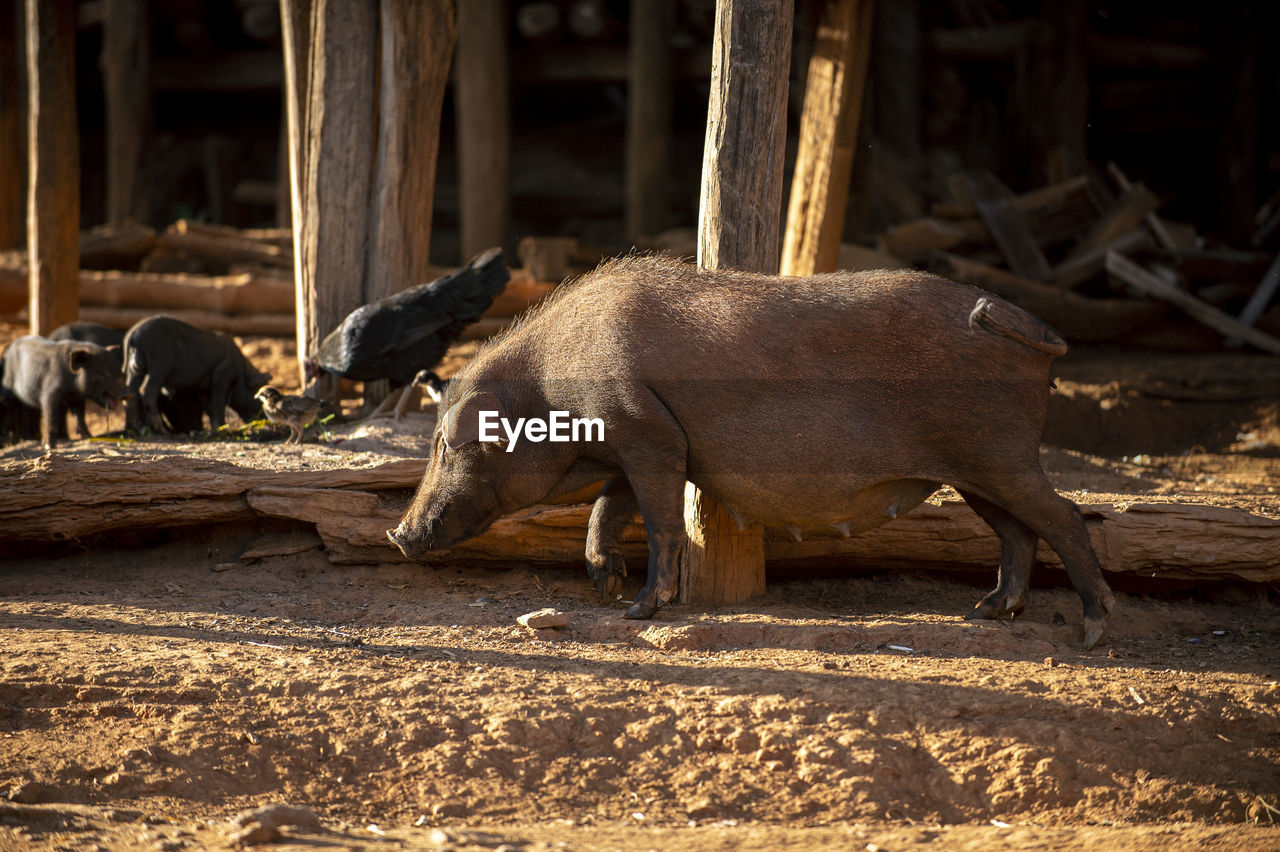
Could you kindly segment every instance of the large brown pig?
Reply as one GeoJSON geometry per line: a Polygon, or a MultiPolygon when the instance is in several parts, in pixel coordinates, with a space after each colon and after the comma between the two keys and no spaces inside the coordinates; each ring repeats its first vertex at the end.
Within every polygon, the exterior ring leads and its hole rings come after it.
{"type": "Polygon", "coordinates": [[[1076,505],[1056,493],[1040,468],[1038,450],[1046,415],[1051,359],[1067,350],[1063,339],[1036,318],[982,290],[915,271],[884,271],[789,278],[702,269],[667,258],[629,257],[611,261],[558,291],[506,333],[490,343],[447,385],[428,468],[403,521],[387,535],[408,557],[443,548],[479,533],[501,516],[607,477],[592,515],[586,548],[589,570],[602,592],[614,592],[622,566],[617,536],[638,508],[650,546],[647,582],[626,616],[646,619],[674,596],[684,535],[684,481],[691,480],[738,519],[815,535],[848,535],[874,528],[918,505],[944,482],[953,486],[1000,537],[1003,550],[997,585],[969,617],[1010,618],[1024,607],[1038,537],[1056,549],[1084,605],[1084,646],[1101,641],[1113,601],[1076,505]],[[560,417],[559,441],[538,423],[560,417]],[[570,431],[565,416],[585,426],[570,431]]]}

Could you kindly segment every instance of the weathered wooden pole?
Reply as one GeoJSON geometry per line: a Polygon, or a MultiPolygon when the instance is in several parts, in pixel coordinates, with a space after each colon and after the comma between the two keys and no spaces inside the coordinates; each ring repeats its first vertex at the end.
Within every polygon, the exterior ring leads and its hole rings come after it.
{"type": "Polygon", "coordinates": [[[22,3],[0,9],[0,250],[17,249],[25,244],[26,155],[24,141],[26,133],[26,118],[23,91],[21,23],[22,3]]]}
{"type": "MultiPolygon", "coordinates": [[[[285,61],[285,98],[291,149],[286,161],[294,174],[292,200],[297,300],[297,336],[300,361],[313,353],[318,343],[356,307],[427,280],[439,121],[457,27],[453,4],[445,0],[383,0],[379,3],[351,3],[340,0],[286,0],[281,8],[285,61]]],[[[329,399],[337,392],[332,380],[316,392],[329,399]]],[[[366,401],[375,393],[366,387],[366,401]]]]}
{"type": "Polygon", "coordinates": [[[29,264],[29,312],[31,333],[43,335],[78,317],[80,185],[79,152],[74,59],[77,18],[74,0],[26,0],[26,14],[28,101],[28,191],[27,224],[29,264]]]}
{"type": "MultiPolygon", "coordinates": [[[[698,264],[707,268],[733,268],[768,273],[778,272],[780,220],[787,112],[787,92],[794,5],[792,0],[718,0],[699,216],[698,264]]],[[[764,591],[763,529],[756,524],[740,530],[728,514],[691,484],[686,486],[685,522],[689,540],[682,559],[679,600],[688,603],[728,603],[744,600],[764,591]]]]}
{"type": "Polygon", "coordinates": [[[506,245],[510,214],[509,167],[510,147],[509,89],[506,34],[509,19],[504,0],[469,0],[457,6],[457,54],[455,64],[455,113],[457,121],[457,149],[459,176],[460,234],[461,261],[465,262],[486,248],[506,245]]]}
{"type": "Polygon", "coordinates": [[[802,276],[835,270],[837,266],[868,66],[874,0],[828,0],[817,31],[815,46],[809,63],[804,105],[781,262],[782,275],[802,276]]]}
{"type": "MultiPolygon", "coordinates": [[[[374,157],[375,61],[377,54],[378,9],[374,3],[315,0],[311,6],[306,103],[302,154],[301,215],[294,217],[295,251],[295,278],[297,289],[297,348],[300,359],[311,355],[322,339],[351,311],[363,304],[366,249],[374,157]]],[[[318,392],[327,399],[336,394],[336,386],[320,388],[318,392]]]]}
{"type": "Polygon", "coordinates": [[[673,102],[670,40],[670,29],[673,12],[672,0],[632,0],[630,15],[628,118],[626,142],[626,186],[625,233],[628,240],[658,233],[667,225],[667,215],[672,108],[673,102]]]}
{"type": "Polygon", "coordinates": [[[147,185],[143,175],[146,152],[149,145],[153,122],[150,74],[150,30],[147,0],[106,0],[103,44],[101,56],[106,114],[106,221],[131,220],[146,221],[150,215],[147,185]]]}
{"type": "Polygon", "coordinates": [[[308,49],[310,34],[311,0],[281,0],[280,9],[284,81],[282,92],[284,123],[280,156],[282,186],[278,194],[277,223],[292,228],[295,236],[295,257],[301,256],[296,240],[301,233],[293,224],[300,221],[304,207],[303,186],[305,179],[305,127],[308,99],[307,79],[309,70],[308,49]]]}

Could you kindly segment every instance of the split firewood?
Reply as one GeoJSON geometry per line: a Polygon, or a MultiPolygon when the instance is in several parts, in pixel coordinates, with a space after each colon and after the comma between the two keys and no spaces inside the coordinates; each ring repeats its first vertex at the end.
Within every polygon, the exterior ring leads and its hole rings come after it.
{"type": "Polygon", "coordinates": [[[1004,184],[988,173],[980,173],[970,176],[970,190],[982,218],[1009,266],[1015,272],[1024,277],[1046,282],[1051,276],[1052,272],[1023,214],[1015,205],[1013,195],[1004,184]]]}
{"type": "Polygon", "coordinates": [[[1118,202],[1104,216],[1080,241],[1068,256],[1068,260],[1073,260],[1100,248],[1142,226],[1146,218],[1156,210],[1159,205],[1159,199],[1141,184],[1133,184],[1122,195],[1118,202]]]}
{"type": "Polygon", "coordinates": [[[1200,322],[1230,338],[1234,337],[1272,354],[1280,354],[1280,340],[1251,327],[1173,285],[1162,280],[1119,253],[1112,252],[1107,255],[1106,270],[1140,291],[1169,302],[1200,322]]]}

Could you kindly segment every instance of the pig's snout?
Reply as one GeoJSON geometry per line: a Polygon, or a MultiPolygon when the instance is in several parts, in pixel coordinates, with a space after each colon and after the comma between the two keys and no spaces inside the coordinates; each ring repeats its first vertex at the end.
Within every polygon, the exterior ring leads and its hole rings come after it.
{"type": "Polygon", "coordinates": [[[439,524],[429,522],[416,529],[403,521],[394,529],[385,531],[388,538],[407,558],[417,558],[432,550],[437,549],[436,542],[439,538],[437,534],[439,524]]]}

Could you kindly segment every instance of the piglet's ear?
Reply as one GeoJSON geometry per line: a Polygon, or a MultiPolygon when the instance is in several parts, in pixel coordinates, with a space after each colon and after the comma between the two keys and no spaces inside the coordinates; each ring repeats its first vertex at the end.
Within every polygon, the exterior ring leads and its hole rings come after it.
{"type": "Polygon", "coordinates": [[[442,421],[442,435],[448,449],[455,450],[479,438],[481,412],[495,412],[498,419],[503,416],[501,405],[496,395],[487,391],[476,391],[465,396],[446,411],[442,421]]]}
{"type": "Polygon", "coordinates": [[[74,371],[79,371],[85,368],[92,353],[88,349],[81,347],[73,347],[68,350],[67,356],[70,369],[74,371]]]}

